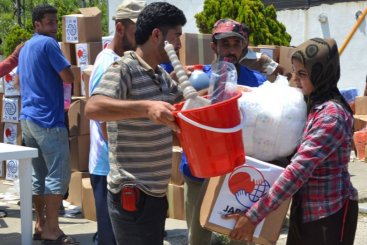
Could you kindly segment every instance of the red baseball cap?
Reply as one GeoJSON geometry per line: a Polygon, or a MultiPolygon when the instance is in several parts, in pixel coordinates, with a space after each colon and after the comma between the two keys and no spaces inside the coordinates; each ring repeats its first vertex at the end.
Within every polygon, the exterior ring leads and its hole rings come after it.
{"type": "Polygon", "coordinates": [[[249,32],[244,30],[247,29],[245,25],[231,19],[219,19],[214,25],[212,32],[212,37],[218,40],[221,39],[234,36],[234,37],[238,37],[244,40],[248,39],[247,38],[247,32],[249,32]]]}

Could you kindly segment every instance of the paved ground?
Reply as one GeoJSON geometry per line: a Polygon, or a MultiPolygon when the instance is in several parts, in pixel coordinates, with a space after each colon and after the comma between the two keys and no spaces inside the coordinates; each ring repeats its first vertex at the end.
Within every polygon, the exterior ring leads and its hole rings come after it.
{"type": "MultiPolygon", "coordinates": [[[[15,245],[20,244],[20,215],[19,206],[16,204],[18,200],[11,201],[2,199],[4,194],[11,192],[12,187],[5,184],[0,179],[0,209],[6,209],[8,213],[8,217],[4,218],[0,218],[0,244],[5,245],[15,245]]],[[[360,210],[365,212],[365,214],[360,213],[356,236],[355,245],[367,245],[367,185],[367,163],[356,161],[350,162],[350,171],[352,175],[352,182],[359,192],[360,206],[360,210]]],[[[73,236],[79,241],[81,245],[87,245],[92,244],[92,239],[93,235],[96,230],[96,223],[79,217],[75,218],[60,217],[60,222],[61,226],[65,233],[73,236]]],[[[167,219],[166,228],[168,235],[165,242],[165,245],[186,245],[187,241],[186,237],[187,233],[187,229],[185,221],[171,219],[167,219]]],[[[287,229],[283,229],[279,239],[276,245],[285,245],[287,229]]],[[[43,244],[40,242],[34,242],[34,245],[43,244]]]]}

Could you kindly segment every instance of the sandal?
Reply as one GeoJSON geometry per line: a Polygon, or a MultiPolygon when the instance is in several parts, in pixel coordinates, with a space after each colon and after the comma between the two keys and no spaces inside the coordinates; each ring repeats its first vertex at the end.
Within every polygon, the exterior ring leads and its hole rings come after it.
{"type": "Polygon", "coordinates": [[[51,245],[60,244],[58,245],[67,244],[73,245],[75,244],[79,244],[79,242],[78,242],[73,238],[64,234],[62,234],[55,240],[51,240],[45,239],[43,242],[44,245],[51,245]]]}

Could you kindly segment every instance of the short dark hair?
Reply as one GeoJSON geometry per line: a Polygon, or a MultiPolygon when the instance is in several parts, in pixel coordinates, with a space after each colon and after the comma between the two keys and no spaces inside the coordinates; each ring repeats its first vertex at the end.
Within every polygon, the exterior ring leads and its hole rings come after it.
{"type": "Polygon", "coordinates": [[[57,9],[53,6],[48,4],[41,4],[33,8],[32,13],[32,25],[35,26],[35,22],[37,21],[41,21],[44,18],[45,14],[55,14],[57,13],[57,9]]]}
{"type": "Polygon", "coordinates": [[[182,26],[186,24],[186,18],[183,12],[175,6],[165,2],[153,2],[145,7],[139,15],[137,20],[136,27],[135,37],[137,45],[142,45],[148,40],[154,28],[160,28],[163,32],[171,28],[181,25],[182,26]]]}

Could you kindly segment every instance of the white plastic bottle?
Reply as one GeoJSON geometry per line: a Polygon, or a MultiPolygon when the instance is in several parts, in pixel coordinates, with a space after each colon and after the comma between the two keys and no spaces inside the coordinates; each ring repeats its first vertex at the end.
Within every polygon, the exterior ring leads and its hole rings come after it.
{"type": "Polygon", "coordinates": [[[190,77],[189,80],[193,87],[198,91],[209,87],[209,83],[210,81],[209,77],[203,70],[204,65],[198,64],[196,65],[194,65],[194,71],[192,72],[190,77]]]}

